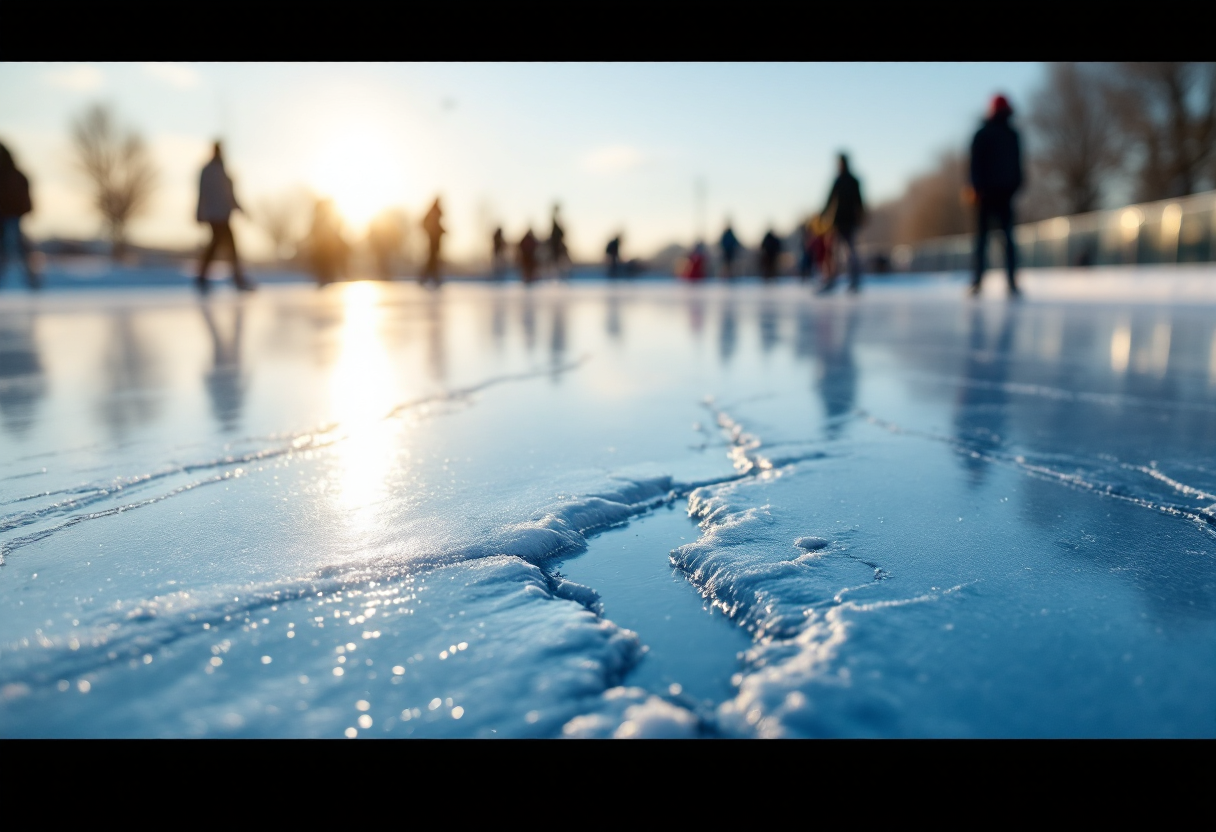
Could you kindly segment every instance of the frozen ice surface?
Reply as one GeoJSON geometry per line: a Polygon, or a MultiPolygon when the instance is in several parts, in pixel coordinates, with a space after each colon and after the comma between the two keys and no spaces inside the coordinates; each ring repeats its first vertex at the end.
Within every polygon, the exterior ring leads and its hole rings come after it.
{"type": "Polygon", "coordinates": [[[432,293],[407,285],[268,286],[244,299],[222,290],[201,301],[174,286],[0,295],[0,736],[672,736],[1214,736],[1216,721],[1216,270],[1176,270],[1027,274],[1027,301],[965,300],[957,279],[874,281],[860,297],[813,298],[803,286],[619,284],[448,286],[432,293]]]}

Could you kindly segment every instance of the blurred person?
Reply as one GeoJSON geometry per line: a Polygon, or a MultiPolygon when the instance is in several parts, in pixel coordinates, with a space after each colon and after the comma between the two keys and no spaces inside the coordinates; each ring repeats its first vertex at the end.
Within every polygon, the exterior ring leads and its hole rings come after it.
{"type": "Polygon", "coordinates": [[[973,280],[969,291],[972,296],[979,294],[986,263],[989,223],[998,223],[1003,237],[1009,296],[1016,297],[1020,295],[1016,280],[1016,249],[1013,237],[1013,197],[1024,181],[1019,133],[1009,124],[1013,111],[1007,97],[997,94],[991,101],[988,115],[982,127],[976,132],[971,145],[969,197],[976,205],[977,221],[973,280]]]}
{"type": "Polygon", "coordinates": [[[342,234],[340,221],[332,199],[318,199],[315,205],[313,219],[307,242],[310,262],[319,287],[329,284],[345,273],[349,247],[342,234]]]}
{"type": "Polygon", "coordinates": [[[781,242],[770,226],[766,232],[760,244],[759,268],[762,279],[766,282],[772,282],[777,278],[779,258],[783,247],[781,242]]]}
{"type": "Polygon", "coordinates": [[[722,276],[727,279],[734,278],[734,262],[740,251],[741,245],[733,230],[731,222],[728,220],[719,241],[719,245],[722,255],[722,276]]]}
{"type": "Polygon", "coordinates": [[[441,238],[446,232],[441,223],[443,213],[441,207],[440,198],[436,197],[422,222],[422,226],[428,237],[428,258],[419,282],[425,285],[428,281],[436,286],[440,285],[440,261],[441,238]]]}
{"type": "MultiPolygon", "coordinates": [[[[865,209],[859,181],[851,172],[847,155],[841,152],[838,156],[838,174],[834,182],[822,215],[829,218],[834,241],[844,246],[848,253],[849,291],[854,293],[860,291],[860,262],[856,249],[856,235],[865,218],[865,209]]],[[[834,267],[831,272],[825,274],[825,280],[819,292],[827,292],[833,288],[837,275],[834,267]]]]}
{"type": "Polygon", "coordinates": [[[225,246],[231,253],[234,286],[240,291],[251,291],[256,287],[244,277],[230,222],[231,213],[235,210],[243,210],[235,198],[233,184],[225,169],[221,143],[217,140],[213,146],[213,157],[204,167],[200,175],[199,196],[196,216],[197,222],[209,224],[212,233],[211,238],[203,253],[196,282],[197,289],[204,292],[208,290],[207,272],[220,246],[225,246]]]}
{"type": "Polygon", "coordinates": [[[799,260],[799,278],[804,284],[815,275],[817,261],[814,246],[816,235],[814,224],[814,218],[808,218],[799,228],[800,253],[799,260]]]}
{"type": "Polygon", "coordinates": [[[507,244],[502,227],[500,226],[495,229],[492,238],[491,265],[491,275],[493,279],[500,280],[505,273],[507,256],[507,244]]]}
{"type": "Polygon", "coordinates": [[[621,235],[617,234],[606,246],[605,253],[608,262],[607,269],[607,276],[614,279],[620,275],[621,265],[621,235]]]}
{"type": "Polygon", "coordinates": [[[834,260],[832,256],[834,246],[830,227],[824,220],[821,215],[815,215],[810,222],[812,237],[810,243],[812,258],[820,273],[826,278],[835,268],[834,260]]]}
{"type": "Polygon", "coordinates": [[[531,284],[536,280],[537,272],[537,251],[539,247],[539,242],[532,229],[528,228],[525,234],[518,244],[517,248],[518,260],[521,273],[521,279],[524,284],[531,284]]]}
{"type": "Polygon", "coordinates": [[[567,247],[564,241],[565,232],[559,221],[560,206],[556,203],[553,208],[551,231],[547,244],[549,257],[558,278],[568,278],[571,265],[567,247]]]}
{"type": "Polygon", "coordinates": [[[703,242],[697,241],[683,265],[680,275],[683,279],[692,282],[699,282],[705,278],[707,273],[707,249],[703,242]]]}
{"type": "Polygon", "coordinates": [[[396,262],[400,256],[406,241],[406,220],[398,211],[388,210],[382,212],[374,218],[368,230],[367,240],[372,253],[378,278],[382,280],[391,280],[396,262]]]}
{"type": "Polygon", "coordinates": [[[19,256],[26,275],[27,284],[32,290],[40,287],[40,277],[31,266],[28,243],[20,227],[21,218],[32,211],[32,203],[28,178],[17,168],[10,151],[0,143],[0,282],[3,278],[11,245],[19,256]]]}

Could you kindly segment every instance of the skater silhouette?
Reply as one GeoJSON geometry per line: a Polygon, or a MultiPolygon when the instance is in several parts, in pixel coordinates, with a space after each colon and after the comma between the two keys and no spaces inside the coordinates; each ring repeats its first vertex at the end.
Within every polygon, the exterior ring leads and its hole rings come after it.
{"type": "Polygon", "coordinates": [[[198,289],[203,292],[208,290],[207,272],[220,247],[230,250],[234,285],[239,291],[251,291],[255,286],[244,277],[230,222],[232,210],[243,210],[235,198],[233,184],[224,167],[221,143],[216,141],[213,146],[213,158],[204,167],[200,175],[199,196],[196,216],[197,222],[209,224],[211,231],[211,238],[203,253],[198,274],[195,281],[198,289]]]}
{"type": "Polygon", "coordinates": [[[531,284],[536,280],[537,272],[537,250],[540,244],[530,227],[519,243],[517,248],[521,279],[524,284],[531,284]]]}
{"type": "Polygon", "coordinates": [[[801,282],[805,283],[813,277],[816,270],[817,261],[815,241],[817,237],[814,218],[808,218],[799,228],[800,255],[799,260],[799,275],[801,282]]]}
{"type": "Polygon", "coordinates": [[[987,120],[974,136],[971,147],[970,172],[971,187],[977,213],[977,224],[974,257],[974,271],[970,292],[973,296],[979,294],[986,265],[988,226],[993,223],[999,226],[1004,243],[1007,284],[1010,297],[1020,295],[1016,280],[1016,249],[1012,231],[1014,222],[1012,200],[1023,181],[1020,140],[1017,132],[1009,123],[1013,111],[1006,97],[998,94],[992,99],[987,120]]]}
{"type": "Polygon", "coordinates": [[[566,244],[564,240],[565,232],[560,222],[560,206],[556,204],[553,206],[551,232],[547,242],[550,261],[554,268],[555,276],[562,279],[568,278],[571,264],[566,244]]]}
{"type": "Polygon", "coordinates": [[[440,270],[441,239],[445,231],[441,223],[443,213],[440,204],[440,198],[436,197],[433,203],[422,221],[422,226],[428,238],[428,258],[419,282],[424,285],[429,282],[435,286],[439,285],[441,281],[440,270]]]}
{"type": "Polygon", "coordinates": [[[28,287],[36,290],[40,285],[40,277],[31,266],[28,243],[20,227],[21,218],[32,210],[29,181],[25,175],[17,168],[10,151],[0,143],[0,280],[2,282],[11,246],[15,250],[25,271],[28,287]]]}
{"type": "Polygon", "coordinates": [[[502,227],[497,227],[494,232],[492,237],[491,266],[491,275],[493,279],[498,280],[502,278],[506,270],[507,250],[507,244],[502,227]]]}
{"type": "Polygon", "coordinates": [[[607,260],[607,276],[614,279],[620,275],[621,265],[621,256],[620,252],[622,240],[622,236],[618,233],[606,246],[605,253],[607,260]]]}
{"type": "Polygon", "coordinates": [[[741,248],[741,244],[735,234],[729,219],[719,241],[719,245],[722,256],[722,276],[729,280],[735,276],[734,264],[741,248]]]}
{"type": "MultiPolygon", "coordinates": [[[[847,261],[849,273],[849,291],[854,292],[860,291],[860,263],[856,248],[856,234],[864,220],[865,210],[859,181],[851,172],[847,155],[841,152],[838,156],[838,173],[821,216],[830,219],[833,239],[847,249],[847,261]]],[[[833,288],[837,275],[834,267],[830,272],[824,274],[825,280],[820,292],[827,292],[833,288]]]]}
{"type": "Polygon", "coordinates": [[[778,262],[782,249],[782,243],[771,228],[765,234],[760,245],[760,273],[763,280],[768,283],[776,280],[778,272],[778,262]]]}

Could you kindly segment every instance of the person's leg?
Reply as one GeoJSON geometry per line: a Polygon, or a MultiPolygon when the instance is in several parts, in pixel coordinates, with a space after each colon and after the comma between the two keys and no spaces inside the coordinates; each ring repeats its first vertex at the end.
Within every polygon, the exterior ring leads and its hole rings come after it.
{"type": "Polygon", "coordinates": [[[971,294],[978,294],[980,290],[984,273],[986,268],[987,230],[988,212],[986,203],[982,199],[977,202],[977,223],[974,256],[974,271],[971,286],[971,294]]]}
{"type": "Polygon", "coordinates": [[[234,236],[229,222],[219,223],[220,244],[229,252],[232,269],[234,283],[240,283],[242,279],[239,258],[234,236]]]}
{"type": "Polygon", "coordinates": [[[224,227],[227,244],[230,250],[233,273],[233,283],[238,290],[245,291],[251,290],[255,287],[247,278],[244,272],[239,255],[235,237],[229,222],[224,222],[224,227]]]}
{"type": "Polygon", "coordinates": [[[860,259],[857,252],[856,243],[856,229],[851,229],[849,232],[843,235],[848,250],[849,284],[850,291],[855,292],[860,291],[860,259]]]}
{"type": "Polygon", "coordinates": [[[818,292],[823,293],[831,291],[834,287],[837,276],[837,261],[835,255],[835,251],[837,243],[835,231],[824,236],[824,248],[821,264],[822,282],[818,292]]]}
{"type": "Polygon", "coordinates": [[[1017,254],[1013,231],[1013,221],[1012,196],[1003,202],[999,215],[1005,248],[1005,256],[1008,287],[1010,294],[1017,295],[1019,291],[1016,281],[1016,270],[1017,254]]]}
{"type": "Polygon", "coordinates": [[[207,284],[207,273],[214,257],[220,241],[221,233],[220,228],[220,223],[209,223],[211,230],[211,238],[204,250],[201,260],[199,271],[196,281],[200,288],[204,288],[207,284]]]}
{"type": "Polygon", "coordinates": [[[28,242],[20,226],[20,216],[12,219],[12,229],[18,254],[26,274],[27,285],[32,289],[38,289],[40,285],[40,277],[34,270],[31,264],[31,255],[28,242]]]}
{"type": "Polygon", "coordinates": [[[440,247],[437,240],[432,257],[433,261],[431,272],[431,280],[434,285],[438,286],[441,280],[441,266],[440,247]]]}
{"type": "Polygon", "coordinates": [[[2,282],[5,274],[8,258],[9,242],[9,238],[11,231],[11,226],[15,218],[4,217],[0,217],[0,282],[2,282]]]}

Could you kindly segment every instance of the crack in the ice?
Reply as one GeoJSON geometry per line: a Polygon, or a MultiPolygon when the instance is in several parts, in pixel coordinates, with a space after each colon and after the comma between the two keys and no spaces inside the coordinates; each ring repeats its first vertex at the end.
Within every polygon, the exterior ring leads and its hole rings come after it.
{"type": "Polygon", "coordinates": [[[1216,413],[1216,406],[1197,402],[1151,399],[1120,393],[1099,393],[1087,391],[1077,391],[1019,382],[1002,382],[922,372],[915,372],[916,376],[926,381],[984,390],[994,390],[1017,395],[1031,396],[1066,402],[1080,402],[1115,407],[1133,406],[1165,410],[1189,410],[1216,413]]]}
{"type": "MultiPolygon", "coordinates": [[[[1126,487],[1116,483],[1093,482],[1080,474],[1069,474],[1044,465],[1031,462],[1022,454],[1007,454],[980,447],[956,438],[907,428],[859,409],[855,413],[862,419],[895,435],[916,437],[945,444],[976,459],[1016,470],[1026,475],[1058,483],[1077,490],[1115,499],[1168,516],[1183,518],[1194,522],[1210,534],[1216,535],[1216,504],[1200,509],[1151,500],[1124,491],[1126,487]]],[[[1216,500],[1216,496],[1174,480],[1150,467],[1118,463],[1123,468],[1145,474],[1172,487],[1177,491],[1195,499],[1216,500]]]]}

